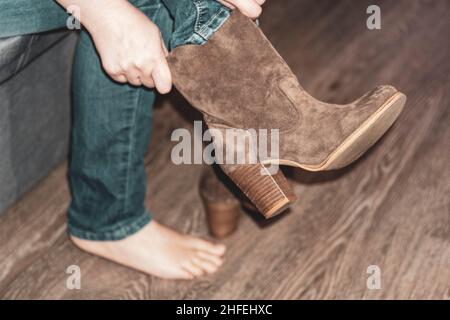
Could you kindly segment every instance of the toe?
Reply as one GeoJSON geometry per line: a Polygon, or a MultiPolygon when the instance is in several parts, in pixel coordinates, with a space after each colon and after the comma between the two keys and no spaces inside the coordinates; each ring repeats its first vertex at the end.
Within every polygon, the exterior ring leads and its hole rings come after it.
{"type": "Polygon", "coordinates": [[[191,280],[195,278],[195,276],[186,270],[180,270],[175,277],[176,279],[187,280],[191,280]]]}
{"type": "Polygon", "coordinates": [[[200,258],[193,258],[193,263],[194,263],[199,267],[205,271],[206,273],[210,274],[214,273],[218,270],[218,266],[215,264],[207,260],[204,260],[200,258]]]}
{"type": "Polygon", "coordinates": [[[205,274],[205,270],[199,266],[192,260],[185,264],[184,269],[185,270],[195,277],[199,277],[205,274]]]}
{"type": "Polygon", "coordinates": [[[198,250],[204,251],[211,254],[215,255],[220,256],[224,255],[226,249],[225,245],[219,244],[214,244],[210,242],[200,239],[194,239],[192,243],[193,247],[198,250]]]}
{"type": "Polygon", "coordinates": [[[206,260],[211,263],[218,267],[222,265],[223,263],[223,259],[219,256],[215,255],[202,251],[197,251],[196,253],[199,258],[205,260],[206,260]]]}

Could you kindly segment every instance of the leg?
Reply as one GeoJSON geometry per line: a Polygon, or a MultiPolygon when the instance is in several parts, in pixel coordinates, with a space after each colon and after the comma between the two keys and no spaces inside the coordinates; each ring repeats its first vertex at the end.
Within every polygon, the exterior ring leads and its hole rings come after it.
{"type": "MultiPolygon", "coordinates": [[[[77,50],[74,69],[74,122],[70,173],[73,198],[69,211],[69,230],[76,245],[87,251],[150,274],[166,278],[188,278],[208,272],[214,272],[222,262],[220,257],[223,253],[224,248],[193,237],[183,235],[160,225],[154,221],[150,223],[150,216],[144,205],[146,182],[144,158],[150,139],[152,115],[151,108],[155,98],[155,91],[115,83],[102,71],[101,64],[93,43],[88,34],[83,31],[77,50]]],[[[133,3],[158,25],[166,40],[172,29],[171,20],[165,7],[157,1],[141,0],[133,3]]]]}
{"type": "Polygon", "coordinates": [[[122,239],[140,229],[150,221],[150,216],[144,206],[146,180],[144,158],[151,133],[152,115],[152,105],[155,99],[155,94],[153,90],[117,84],[102,71],[101,63],[89,34],[83,30],[77,47],[74,65],[73,82],[73,98],[74,106],[70,174],[72,191],[72,200],[69,210],[69,228],[71,234],[84,239],[95,240],[117,240],[122,239]]]}
{"type": "MultiPolygon", "coordinates": [[[[146,180],[144,159],[151,133],[151,107],[155,99],[154,90],[117,84],[104,73],[93,43],[87,32],[83,31],[77,50],[74,69],[74,121],[72,146],[71,179],[73,198],[70,208],[70,216],[69,225],[72,235],[85,239],[101,241],[122,239],[139,230],[150,221],[149,215],[144,206],[146,180]]],[[[170,39],[175,44],[196,42],[200,44],[206,41],[207,36],[214,28],[218,28],[229,15],[229,10],[214,0],[165,0],[163,5],[162,1],[133,0],[134,4],[158,25],[165,39],[170,39]],[[167,10],[175,20],[174,26],[167,10]]]]}

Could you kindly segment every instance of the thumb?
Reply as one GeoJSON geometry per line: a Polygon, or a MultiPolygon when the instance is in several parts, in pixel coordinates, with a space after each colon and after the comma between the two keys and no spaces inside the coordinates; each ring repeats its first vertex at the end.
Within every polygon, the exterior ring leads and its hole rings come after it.
{"type": "Polygon", "coordinates": [[[162,57],[158,63],[156,65],[152,71],[152,77],[156,88],[159,93],[164,94],[165,94],[171,91],[172,83],[172,78],[170,70],[167,61],[165,57],[162,57]]]}

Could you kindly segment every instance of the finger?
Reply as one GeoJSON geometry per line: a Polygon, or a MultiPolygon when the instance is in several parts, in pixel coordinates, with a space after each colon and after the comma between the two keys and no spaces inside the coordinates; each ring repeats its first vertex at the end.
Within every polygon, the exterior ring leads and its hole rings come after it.
{"type": "Polygon", "coordinates": [[[140,76],[140,80],[141,80],[143,85],[149,88],[154,88],[155,86],[152,76],[152,69],[149,63],[146,67],[143,67],[139,69],[141,73],[140,76]]]}
{"type": "Polygon", "coordinates": [[[163,50],[166,58],[167,56],[168,58],[169,52],[164,43],[162,43],[163,50]]]}
{"type": "Polygon", "coordinates": [[[148,76],[141,76],[141,80],[143,85],[148,88],[155,88],[155,84],[152,77],[150,76],[146,77],[148,76]]]}
{"type": "Polygon", "coordinates": [[[169,54],[169,52],[166,47],[164,41],[163,37],[161,33],[160,31],[160,33],[161,45],[164,52],[166,58],[169,54]]]}
{"type": "Polygon", "coordinates": [[[155,86],[159,93],[164,94],[170,92],[172,85],[172,80],[171,73],[166,60],[163,56],[160,61],[157,63],[152,72],[152,76],[155,86]]]}
{"type": "Polygon", "coordinates": [[[131,76],[127,76],[127,81],[134,86],[142,86],[142,82],[140,78],[138,77],[131,76]]]}
{"type": "Polygon", "coordinates": [[[263,5],[265,2],[265,0],[255,0],[259,5],[263,5]]]}
{"type": "Polygon", "coordinates": [[[235,5],[234,7],[231,3],[229,3],[226,1],[220,0],[216,0],[225,6],[231,9],[235,9],[235,5]]]}
{"type": "Polygon", "coordinates": [[[140,77],[141,73],[137,68],[133,68],[127,71],[129,72],[126,73],[126,77],[129,83],[135,86],[141,86],[142,84],[141,78],[140,77]]]}
{"type": "Polygon", "coordinates": [[[122,74],[117,74],[119,75],[110,75],[113,80],[119,83],[126,83],[128,82],[126,76],[122,74]]]}

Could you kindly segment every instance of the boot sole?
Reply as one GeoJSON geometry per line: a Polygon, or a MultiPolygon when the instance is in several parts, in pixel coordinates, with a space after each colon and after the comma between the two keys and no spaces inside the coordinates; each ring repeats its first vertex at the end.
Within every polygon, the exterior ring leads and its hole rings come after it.
{"type": "MultiPolygon", "coordinates": [[[[400,92],[397,92],[356,130],[319,165],[312,165],[302,164],[294,161],[282,159],[276,162],[281,165],[297,167],[314,172],[338,169],[346,166],[357,160],[363,154],[383,136],[396,120],[403,109],[406,101],[406,96],[400,92]]],[[[275,164],[274,161],[268,161],[275,164]]]]}

